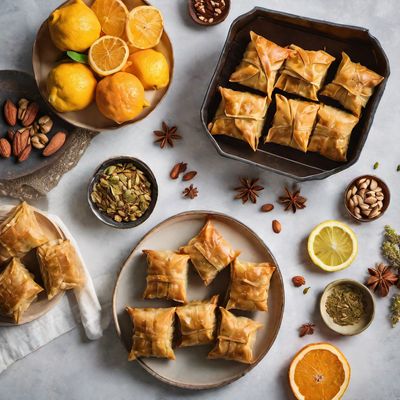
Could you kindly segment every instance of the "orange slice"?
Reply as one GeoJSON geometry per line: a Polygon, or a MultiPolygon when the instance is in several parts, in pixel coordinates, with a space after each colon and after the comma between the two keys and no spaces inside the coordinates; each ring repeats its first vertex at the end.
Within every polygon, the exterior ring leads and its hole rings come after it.
{"type": "Polygon", "coordinates": [[[292,361],[289,370],[289,382],[294,395],[299,400],[337,400],[341,399],[349,384],[350,378],[350,366],[344,355],[334,346],[328,343],[316,343],[306,346],[298,352],[292,361]]]}
{"type": "Polygon", "coordinates": [[[127,17],[129,12],[127,8],[124,3],[120,0],[96,0],[91,7],[98,19],[99,19],[102,31],[107,35],[123,37],[125,30],[127,17]]]}
{"type": "Polygon", "coordinates": [[[140,6],[131,10],[128,16],[126,24],[126,32],[129,44],[138,49],[147,49],[156,46],[160,41],[163,31],[163,18],[161,12],[156,8],[152,6],[140,6]]]}
{"type": "Polygon", "coordinates": [[[106,35],[101,37],[93,43],[89,50],[88,57],[91,68],[100,76],[105,76],[113,74],[121,70],[126,64],[129,54],[129,49],[125,41],[118,37],[106,35]]]}

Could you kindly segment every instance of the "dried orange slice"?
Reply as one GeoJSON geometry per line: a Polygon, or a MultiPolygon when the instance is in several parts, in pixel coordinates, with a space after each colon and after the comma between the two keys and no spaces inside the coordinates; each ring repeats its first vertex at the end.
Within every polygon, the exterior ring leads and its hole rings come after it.
{"type": "Polygon", "coordinates": [[[125,30],[127,17],[129,12],[127,8],[124,3],[120,0],[95,0],[91,7],[100,22],[101,28],[106,35],[110,35],[114,36],[123,37],[125,30]]]}
{"type": "Polygon", "coordinates": [[[306,346],[298,352],[292,361],[289,370],[289,382],[294,395],[299,400],[337,400],[341,399],[349,384],[350,378],[350,366],[344,355],[334,346],[328,343],[316,343],[306,346]]]}
{"type": "Polygon", "coordinates": [[[121,70],[125,65],[129,55],[129,49],[125,41],[118,37],[106,35],[100,38],[93,43],[89,50],[88,57],[89,63],[92,69],[100,76],[105,76],[113,74],[121,70]]]}
{"type": "Polygon", "coordinates": [[[126,24],[126,32],[129,44],[138,49],[147,49],[156,46],[160,41],[163,31],[163,18],[161,12],[156,8],[152,6],[140,6],[131,10],[128,16],[126,24]]]}

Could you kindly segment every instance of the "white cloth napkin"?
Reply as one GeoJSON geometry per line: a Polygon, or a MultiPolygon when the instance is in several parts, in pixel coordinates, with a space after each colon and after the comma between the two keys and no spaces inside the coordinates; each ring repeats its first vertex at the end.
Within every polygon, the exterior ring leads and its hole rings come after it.
{"type": "MultiPolygon", "coordinates": [[[[99,338],[103,335],[103,330],[101,322],[101,307],[94,288],[93,282],[78,247],[76,242],[63,222],[57,217],[52,215],[46,214],[48,218],[58,225],[65,235],[74,245],[82,262],[86,278],[86,285],[81,289],[73,291],[73,295],[69,292],[63,298],[53,309],[39,319],[20,326],[0,327],[0,373],[17,360],[22,358],[58,337],[76,327],[80,318],[86,334],[89,339],[94,340],[99,338]],[[76,299],[77,307],[72,304],[76,299]]],[[[4,211],[7,206],[1,206],[0,213],[4,215],[4,211]]]]}

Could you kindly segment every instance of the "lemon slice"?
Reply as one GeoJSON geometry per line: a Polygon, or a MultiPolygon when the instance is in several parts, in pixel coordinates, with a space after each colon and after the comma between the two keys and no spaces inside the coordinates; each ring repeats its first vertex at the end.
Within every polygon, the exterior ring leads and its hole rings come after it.
{"type": "Polygon", "coordinates": [[[106,35],[110,35],[114,36],[123,37],[125,30],[127,17],[129,12],[127,8],[124,3],[120,0],[96,0],[91,7],[100,22],[102,30],[106,35]]]}
{"type": "Polygon", "coordinates": [[[138,49],[147,49],[156,46],[160,41],[163,31],[163,18],[161,12],[156,8],[152,6],[140,6],[131,10],[128,16],[126,24],[126,32],[129,44],[138,49]]]}
{"type": "Polygon", "coordinates": [[[356,235],[349,226],[339,221],[333,220],[328,220],[315,227],[309,236],[308,241],[308,252],[312,260],[317,266],[326,271],[333,272],[349,267],[356,257],[358,250],[358,244],[356,235]]]}
{"type": "Polygon", "coordinates": [[[129,49],[125,41],[118,37],[106,35],[101,37],[93,43],[89,50],[88,57],[89,63],[92,69],[100,76],[105,76],[113,74],[121,70],[125,65],[129,56],[129,49]]]}

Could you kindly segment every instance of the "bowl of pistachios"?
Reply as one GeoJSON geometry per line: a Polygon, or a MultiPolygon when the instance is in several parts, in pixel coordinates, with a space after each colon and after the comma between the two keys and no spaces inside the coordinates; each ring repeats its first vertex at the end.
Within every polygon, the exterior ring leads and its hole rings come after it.
{"type": "Polygon", "coordinates": [[[92,211],[97,218],[104,223],[114,228],[125,229],[136,227],[148,219],[155,207],[158,195],[158,187],[156,179],[150,168],[142,161],[133,157],[127,156],[119,156],[107,160],[100,164],[94,173],[89,183],[87,195],[89,205],[92,211]]]}

